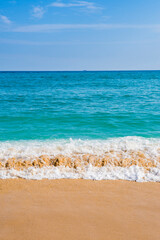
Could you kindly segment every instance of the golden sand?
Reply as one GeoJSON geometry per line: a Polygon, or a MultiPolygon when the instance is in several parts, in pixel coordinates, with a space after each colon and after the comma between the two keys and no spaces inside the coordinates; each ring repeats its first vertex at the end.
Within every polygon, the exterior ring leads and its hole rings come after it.
{"type": "Polygon", "coordinates": [[[141,183],[122,181],[103,181],[81,180],[44,180],[38,181],[19,179],[12,179],[8,180],[0,180],[0,239],[3,240],[160,240],[160,183],[141,183]]]}

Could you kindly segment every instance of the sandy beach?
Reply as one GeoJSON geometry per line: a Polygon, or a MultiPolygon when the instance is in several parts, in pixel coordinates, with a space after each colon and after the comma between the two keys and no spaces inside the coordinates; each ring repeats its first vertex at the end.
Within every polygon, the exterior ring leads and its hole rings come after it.
{"type": "Polygon", "coordinates": [[[41,240],[43,239],[48,240],[52,239],[59,240],[67,239],[72,240],[76,239],[81,240],[95,239],[102,240],[126,240],[130,239],[150,240],[159,240],[160,236],[160,183],[141,183],[122,181],[103,181],[81,180],[44,180],[38,181],[19,179],[0,180],[0,204],[1,208],[0,213],[0,239],[3,240],[41,240]]]}

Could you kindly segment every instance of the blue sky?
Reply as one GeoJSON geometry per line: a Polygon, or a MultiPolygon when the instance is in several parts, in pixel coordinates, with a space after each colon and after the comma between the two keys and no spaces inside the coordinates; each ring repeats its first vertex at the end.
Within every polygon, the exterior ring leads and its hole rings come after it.
{"type": "Polygon", "coordinates": [[[31,0],[0,0],[0,70],[138,70],[145,69],[149,70],[156,69],[160,69],[160,0],[136,0],[132,1],[124,0],[77,1],[31,0]]]}

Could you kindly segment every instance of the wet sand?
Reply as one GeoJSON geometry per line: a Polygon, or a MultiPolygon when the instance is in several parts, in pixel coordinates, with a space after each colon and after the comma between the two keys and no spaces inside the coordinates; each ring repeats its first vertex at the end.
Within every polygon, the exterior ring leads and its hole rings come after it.
{"type": "Polygon", "coordinates": [[[122,181],[103,181],[81,180],[42,180],[38,181],[20,179],[0,180],[0,240],[78,240],[143,240],[160,240],[160,183],[141,183],[122,181]]]}

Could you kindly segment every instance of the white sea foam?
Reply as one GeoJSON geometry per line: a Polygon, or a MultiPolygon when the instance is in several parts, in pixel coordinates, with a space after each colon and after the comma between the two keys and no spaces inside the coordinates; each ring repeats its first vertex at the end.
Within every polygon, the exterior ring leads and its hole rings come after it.
{"type": "MultiPolygon", "coordinates": [[[[138,137],[126,137],[122,138],[114,138],[106,140],[71,140],[43,141],[14,141],[0,142],[0,158],[2,162],[8,159],[13,157],[17,158],[21,158],[29,160],[39,156],[45,154],[49,156],[54,156],[60,154],[66,156],[70,156],[78,154],[85,154],[102,155],[109,151],[119,152],[123,152],[126,156],[131,151],[140,151],[144,153],[149,158],[156,162],[160,155],[160,139],[150,139],[138,137]]],[[[106,167],[93,167],[91,164],[82,169],[78,169],[70,168],[62,166],[56,167],[53,166],[49,167],[38,168],[32,167],[19,171],[12,169],[0,169],[0,178],[6,179],[7,178],[15,178],[17,177],[29,179],[41,179],[45,178],[49,179],[72,178],[79,178],[100,180],[105,179],[113,179],[111,180],[119,179],[144,182],[142,181],[153,181],[160,182],[160,168],[157,163],[157,167],[153,168],[146,172],[143,168],[138,166],[122,167],[104,166],[106,167]]]]}
{"type": "Polygon", "coordinates": [[[3,179],[15,178],[34,179],[38,180],[45,179],[78,179],[83,178],[81,179],[103,180],[124,180],[142,182],[152,181],[155,182],[160,182],[160,169],[158,168],[153,168],[148,172],[146,173],[143,168],[141,168],[137,166],[132,166],[128,168],[116,167],[103,167],[99,168],[97,167],[92,167],[91,165],[83,169],[76,169],[65,167],[49,167],[37,168],[31,167],[22,171],[18,171],[14,169],[4,170],[0,169],[0,178],[3,179]]]}
{"type": "Polygon", "coordinates": [[[111,151],[117,151],[115,152],[122,151],[142,151],[144,152],[153,158],[160,155],[160,138],[154,138],[148,139],[150,138],[132,137],[125,137],[123,138],[113,138],[106,140],[79,140],[81,139],[75,140],[71,139],[67,140],[33,141],[32,140],[26,141],[8,141],[0,142],[0,159],[7,159],[12,157],[19,158],[23,158],[27,159],[32,158],[35,156],[39,156],[43,154],[46,154],[51,156],[61,154],[66,156],[70,156],[74,154],[88,154],[86,153],[97,155],[102,155],[106,153],[104,152],[111,151]]]}

